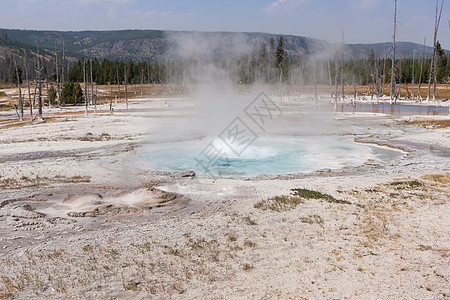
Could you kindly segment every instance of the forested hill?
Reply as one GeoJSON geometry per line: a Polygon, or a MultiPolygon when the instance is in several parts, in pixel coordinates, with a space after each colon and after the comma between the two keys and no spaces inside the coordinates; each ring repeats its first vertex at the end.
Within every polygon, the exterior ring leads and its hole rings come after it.
{"type": "MultiPolygon", "coordinates": [[[[92,31],[43,31],[4,29],[0,29],[3,41],[0,56],[9,55],[22,47],[28,49],[36,49],[36,46],[49,50],[55,49],[55,43],[58,50],[62,49],[64,42],[68,57],[93,57],[99,59],[121,60],[126,61],[131,59],[135,61],[153,61],[161,59],[167,55],[171,56],[179,54],[174,49],[180,46],[179,41],[188,40],[201,43],[207,41],[205,47],[211,47],[214,53],[225,55],[231,52],[230,48],[243,47],[248,51],[258,49],[263,42],[269,47],[269,42],[272,37],[276,41],[279,36],[283,36],[285,49],[289,55],[309,55],[327,50],[334,51],[339,45],[329,44],[322,40],[298,36],[261,33],[209,32],[181,32],[153,30],[92,31]]],[[[392,43],[380,43],[376,44],[345,44],[345,56],[349,59],[355,59],[367,57],[372,48],[381,59],[389,50],[392,43]]],[[[406,58],[411,57],[414,52],[420,57],[424,46],[418,44],[406,42],[398,42],[397,47],[399,55],[406,58]]],[[[424,52],[427,56],[431,55],[432,47],[426,47],[424,52]]]]}

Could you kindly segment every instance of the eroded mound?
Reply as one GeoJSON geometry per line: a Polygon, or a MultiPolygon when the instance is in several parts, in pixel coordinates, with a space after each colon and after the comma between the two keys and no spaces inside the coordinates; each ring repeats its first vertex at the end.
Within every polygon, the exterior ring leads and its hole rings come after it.
{"type": "Polygon", "coordinates": [[[114,196],[108,197],[104,197],[98,194],[69,195],[62,203],[67,206],[69,211],[67,215],[71,217],[91,217],[103,215],[107,216],[113,215],[143,213],[157,207],[181,202],[184,198],[180,195],[166,192],[152,188],[142,188],[129,192],[122,192],[114,196]]]}

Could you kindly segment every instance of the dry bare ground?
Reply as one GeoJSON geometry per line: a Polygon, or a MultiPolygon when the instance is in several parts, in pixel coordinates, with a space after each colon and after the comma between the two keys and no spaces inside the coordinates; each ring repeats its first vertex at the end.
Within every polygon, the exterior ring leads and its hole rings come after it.
{"type": "MultiPolygon", "coordinates": [[[[151,296],[163,298],[342,298],[401,298],[444,299],[449,297],[449,205],[448,196],[450,177],[448,173],[428,175],[418,179],[399,179],[368,188],[336,191],[336,198],[310,199],[306,196],[291,196],[284,205],[273,207],[256,202],[239,199],[187,216],[159,219],[139,226],[133,225],[82,233],[74,236],[57,236],[53,241],[25,250],[21,250],[1,260],[1,297],[40,298],[52,297],[87,298],[146,298],[151,296]]],[[[281,201],[276,198],[267,201],[281,201]]]]}
{"type": "Polygon", "coordinates": [[[177,183],[200,184],[204,192],[203,199],[189,201],[180,194],[160,192],[171,188],[174,174],[125,172],[127,155],[148,138],[148,124],[156,120],[146,114],[129,114],[59,117],[53,122],[1,129],[0,206],[0,298],[35,299],[62,298],[117,299],[347,299],[448,299],[450,295],[450,212],[449,208],[450,170],[448,155],[438,156],[425,147],[413,148],[420,142],[448,149],[450,133],[446,120],[435,124],[435,119],[409,118],[400,120],[374,116],[341,115],[343,122],[366,123],[380,131],[370,132],[353,127],[349,133],[373,142],[376,134],[381,134],[378,142],[394,141],[411,146],[406,157],[398,161],[366,165],[330,173],[316,173],[287,177],[241,179],[205,178],[196,180],[188,175],[180,174],[177,183]],[[67,211],[90,212],[84,215],[70,215],[67,211]],[[403,134],[394,136],[401,129],[403,134]]]}

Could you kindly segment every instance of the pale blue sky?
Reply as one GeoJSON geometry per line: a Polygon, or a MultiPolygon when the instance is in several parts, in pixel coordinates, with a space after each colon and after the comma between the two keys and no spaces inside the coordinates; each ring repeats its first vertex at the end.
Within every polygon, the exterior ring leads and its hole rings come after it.
{"type": "MultiPolygon", "coordinates": [[[[171,0],[1,0],[1,10],[0,27],[7,28],[65,30],[149,29],[211,31],[229,31],[264,32],[282,34],[291,34],[324,39],[334,42],[340,41],[342,29],[344,29],[346,43],[390,42],[392,38],[392,24],[394,0],[241,0],[216,1],[212,0],[175,1],[171,0]]],[[[435,5],[435,0],[398,0],[398,40],[422,43],[425,35],[429,46],[432,40],[435,5]]],[[[450,30],[446,18],[450,18],[450,2],[446,2],[444,6],[439,38],[445,49],[450,49],[450,30]]]]}

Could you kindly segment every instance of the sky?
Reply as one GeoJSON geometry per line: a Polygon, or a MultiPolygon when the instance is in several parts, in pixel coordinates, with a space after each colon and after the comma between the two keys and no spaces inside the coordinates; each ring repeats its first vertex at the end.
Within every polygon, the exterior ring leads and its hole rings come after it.
{"type": "MultiPolygon", "coordinates": [[[[77,31],[84,30],[160,29],[165,30],[210,31],[264,32],[285,35],[290,34],[322,39],[332,42],[339,42],[344,31],[344,43],[392,42],[394,0],[229,0],[225,1],[205,0],[178,1],[174,0],[10,0],[1,0],[0,11],[2,16],[0,20],[0,28],[77,31]]],[[[422,44],[426,36],[428,46],[432,44],[436,0],[398,0],[398,22],[397,40],[422,44]]],[[[440,29],[438,38],[445,49],[450,49],[450,32],[448,20],[450,16],[450,0],[444,4],[440,29]]]]}

